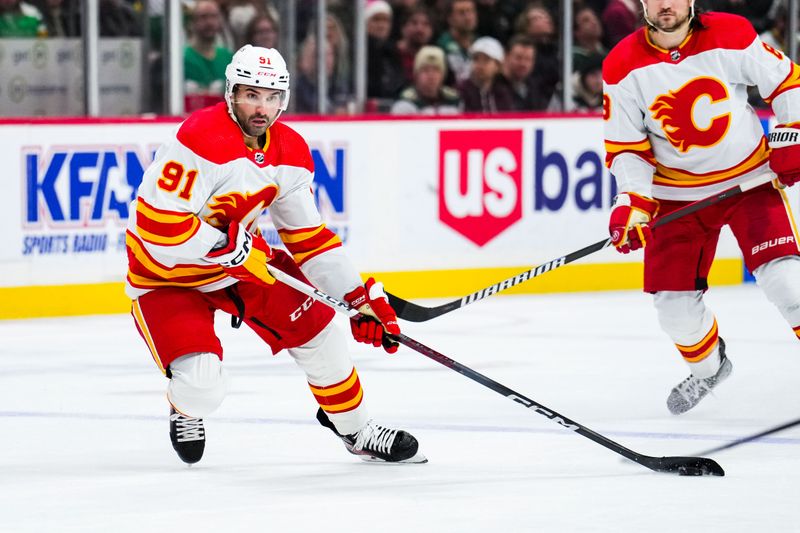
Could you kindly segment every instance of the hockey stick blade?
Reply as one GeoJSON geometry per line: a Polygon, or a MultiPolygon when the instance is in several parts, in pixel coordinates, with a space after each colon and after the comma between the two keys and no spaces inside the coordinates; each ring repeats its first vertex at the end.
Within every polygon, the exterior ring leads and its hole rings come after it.
{"type": "MultiPolygon", "coordinates": [[[[581,249],[544,263],[461,298],[438,306],[432,307],[421,306],[390,293],[387,294],[391,305],[401,319],[412,322],[422,322],[427,321],[506,290],[546,273],[583,258],[611,245],[611,239],[604,239],[581,249]]],[[[771,174],[764,174],[708,197],[697,201],[655,219],[651,227],[657,227],[739,194],[770,182],[773,178],[771,174]]]]}
{"type": "Polygon", "coordinates": [[[732,448],[744,444],[754,441],[767,436],[790,428],[795,426],[800,425],[800,418],[757,433],[737,439],[726,444],[711,448],[701,453],[700,455],[708,455],[732,448]]]}
{"type": "Polygon", "coordinates": [[[389,302],[395,311],[398,317],[411,322],[424,322],[506,290],[543,274],[587,256],[611,245],[611,239],[604,239],[574,252],[536,266],[511,278],[499,282],[459,299],[434,307],[424,307],[387,292],[389,302]]]}
{"type": "MultiPolygon", "coordinates": [[[[706,475],[723,476],[724,470],[713,460],[700,457],[651,457],[635,452],[580,424],[565,417],[554,411],[547,408],[480,373],[401,333],[393,338],[405,346],[480,384],[541,415],[562,427],[573,431],[636,463],[658,472],[700,476],[706,475]]],[[[350,317],[360,314],[348,305],[268,264],[269,271],[277,280],[350,317]]]]}
{"type": "Polygon", "coordinates": [[[403,334],[396,337],[400,343],[425,356],[504,396],[558,424],[563,428],[571,430],[638,464],[657,472],[670,473],[687,476],[725,476],[724,469],[712,459],[701,457],[653,457],[638,453],[554,411],[470,368],[403,334]]]}

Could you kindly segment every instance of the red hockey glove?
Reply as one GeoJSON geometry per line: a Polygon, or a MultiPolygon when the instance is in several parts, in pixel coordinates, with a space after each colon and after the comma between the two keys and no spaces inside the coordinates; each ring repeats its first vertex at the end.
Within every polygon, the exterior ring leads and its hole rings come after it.
{"type": "Polygon", "coordinates": [[[800,123],[788,125],[777,125],[768,136],[769,144],[771,151],[769,165],[772,171],[776,173],[781,184],[788,187],[800,181],[800,123]]]}
{"type": "Polygon", "coordinates": [[[356,288],[344,296],[345,301],[361,313],[360,317],[351,319],[351,328],[354,338],[359,342],[370,344],[376,347],[382,346],[386,352],[392,354],[397,351],[399,344],[388,336],[391,335],[398,335],[400,331],[396,314],[388,302],[382,283],[376,282],[373,278],[369,278],[364,285],[356,288]]]}
{"type": "Polygon", "coordinates": [[[236,221],[232,221],[227,230],[228,243],[221,248],[213,250],[206,256],[205,260],[221,265],[227,274],[244,281],[252,282],[267,286],[274,284],[276,280],[269,272],[266,265],[273,257],[273,253],[266,241],[261,237],[250,233],[236,221]]]}
{"type": "Polygon", "coordinates": [[[655,216],[659,208],[659,202],[633,193],[622,193],[617,196],[609,219],[609,231],[613,244],[619,252],[625,254],[646,246],[647,241],[652,235],[648,224],[655,216]]]}

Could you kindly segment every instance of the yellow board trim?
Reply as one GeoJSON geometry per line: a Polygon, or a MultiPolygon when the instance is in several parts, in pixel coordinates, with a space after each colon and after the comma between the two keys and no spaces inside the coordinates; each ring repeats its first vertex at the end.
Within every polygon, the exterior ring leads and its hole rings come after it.
{"type": "MultiPolygon", "coordinates": [[[[120,282],[79,285],[0,287],[0,319],[15,319],[60,316],[130,313],[131,303],[124,292],[124,284],[120,282]]],[[[527,270],[530,266],[515,267],[401,272],[375,272],[361,274],[364,280],[371,276],[383,282],[389,291],[406,299],[433,298],[456,298],[481,289],[527,270]]],[[[641,262],[633,263],[583,264],[568,265],[507,290],[502,294],[526,294],[638,289],[642,287],[643,267],[641,262]]],[[[711,270],[709,282],[711,286],[741,284],[743,279],[743,261],[739,259],[718,259],[711,270]]]]}

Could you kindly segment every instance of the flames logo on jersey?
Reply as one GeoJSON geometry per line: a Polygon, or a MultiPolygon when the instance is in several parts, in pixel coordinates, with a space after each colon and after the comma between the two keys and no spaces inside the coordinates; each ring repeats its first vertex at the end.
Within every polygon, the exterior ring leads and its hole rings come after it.
{"type": "Polygon", "coordinates": [[[247,228],[274,200],[278,191],[277,185],[271,184],[253,194],[232,193],[213,197],[209,204],[209,208],[214,212],[204,220],[215,227],[222,228],[227,226],[231,220],[237,220],[247,228]]]}
{"type": "Polygon", "coordinates": [[[664,132],[670,143],[682,153],[688,152],[691,147],[710,147],[715,145],[725,136],[730,126],[731,116],[729,112],[713,116],[707,128],[700,128],[695,121],[695,107],[702,98],[709,98],[711,104],[716,104],[729,98],[728,92],[724,84],[715,78],[708,77],[694,78],[676,91],[670,91],[657,97],[649,109],[654,119],[660,121],[664,132]]]}

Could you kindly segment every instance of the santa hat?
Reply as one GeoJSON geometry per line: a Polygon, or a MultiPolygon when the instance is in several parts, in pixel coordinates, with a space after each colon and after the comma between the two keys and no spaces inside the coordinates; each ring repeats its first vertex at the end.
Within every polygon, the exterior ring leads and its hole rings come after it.
{"type": "Polygon", "coordinates": [[[368,20],[372,17],[379,14],[383,14],[392,17],[392,9],[389,3],[384,0],[368,0],[365,10],[365,20],[368,20]]]}

